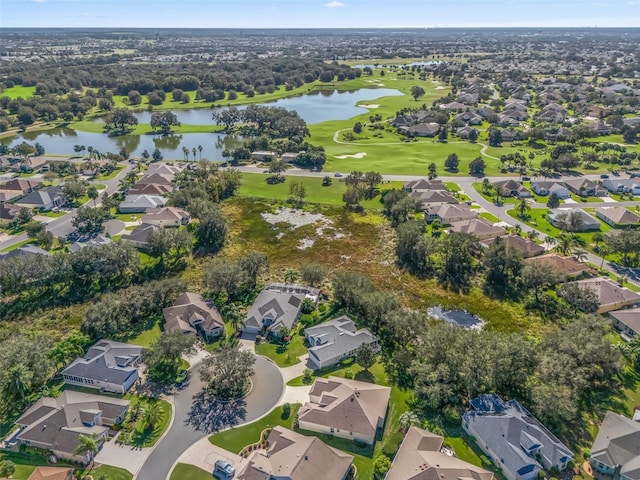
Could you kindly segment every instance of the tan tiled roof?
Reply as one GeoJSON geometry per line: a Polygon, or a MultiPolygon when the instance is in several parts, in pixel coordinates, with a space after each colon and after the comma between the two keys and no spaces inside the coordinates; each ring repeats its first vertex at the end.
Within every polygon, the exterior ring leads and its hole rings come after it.
{"type": "Polygon", "coordinates": [[[407,433],[395,457],[391,468],[384,480],[492,480],[494,473],[463,461],[440,451],[443,442],[443,438],[428,431],[412,426],[407,433]]]}
{"type": "Polygon", "coordinates": [[[268,480],[273,477],[282,480],[310,480],[314,479],[331,480],[342,480],[350,468],[353,456],[328,446],[315,436],[304,436],[280,426],[275,426],[268,437],[269,448],[266,455],[257,452],[253,454],[245,468],[238,475],[238,480],[268,480]]]}
{"type": "Polygon", "coordinates": [[[71,468],[54,467],[46,466],[40,466],[35,469],[31,475],[28,480],[67,480],[73,478],[73,469],[71,468]]]}
{"type": "Polygon", "coordinates": [[[307,402],[300,410],[299,415],[300,421],[336,428],[366,435],[375,434],[379,418],[385,418],[390,395],[391,389],[388,387],[331,376],[327,379],[317,377],[310,392],[311,397],[321,397],[318,403],[307,402]]]}
{"type": "Polygon", "coordinates": [[[589,269],[587,265],[570,256],[563,256],[556,254],[549,254],[524,260],[525,264],[547,265],[555,269],[564,275],[570,276],[574,276],[589,269]]]}
{"type": "MultiPolygon", "coordinates": [[[[543,247],[528,239],[514,234],[497,237],[501,239],[505,242],[507,248],[512,249],[519,253],[522,257],[526,258],[538,255],[545,251],[543,247]]],[[[481,241],[483,244],[487,246],[491,245],[496,239],[492,238],[481,241]]]]}
{"type": "Polygon", "coordinates": [[[479,236],[490,234],[497,236],[503,235],[506,230],[502,227],[493,225],[493,223],[481,218],[475,218],[471,219],[452,223],[451,230],[455,232],[466,233],[479,236]]]}
{"type": "Polygon", "coordinates": [[[605,207],[597,209],[597,215],[606,217],[611,220],[614,224],[623,225],[634,225],[640,223],[640,217],[634,213],[623,207],[605,207]]]}

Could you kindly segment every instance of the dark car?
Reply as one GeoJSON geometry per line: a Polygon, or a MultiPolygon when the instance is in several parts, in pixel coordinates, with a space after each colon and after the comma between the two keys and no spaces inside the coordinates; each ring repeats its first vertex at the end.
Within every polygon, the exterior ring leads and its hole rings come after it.
{"type": "Polygon", "coordinates": [[[601,174],[600,177],[602,179],[609,179],[609,175],[607,174],[601,174]]]}

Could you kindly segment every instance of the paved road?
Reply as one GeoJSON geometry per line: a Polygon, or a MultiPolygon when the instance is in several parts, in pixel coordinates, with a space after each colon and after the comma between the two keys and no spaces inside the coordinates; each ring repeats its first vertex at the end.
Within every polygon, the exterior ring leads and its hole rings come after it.
{"type": "Polygon", "coordinates": [[[142,467],[136,478],[140,480],[162,480],[166,478],[175,462],[185,450],[202,438],[227,427],[250,422],[261,417],[278,404],[285,387],[283,379],[277,366],[263,357],[257,356],[254,368],[253,389],[243,400],[230,403],[211,402],[204,394],[203,387],[198,374],[199,364],[192,366],[191,383],[182,391],[174,396],[175,419],[167,434],[160,442],[142,467]]]}
{"type": "MultiPolygon", "coordinates": [[[[75,215],[73,211],[61,217],[56,218],[47,224],[46,229],[51,232],[57,237],[64,237],[75,230],[71,223],[75,215]]],[[[117,190],[120,180],[131,170],[132,166],[127,163],[124,169],[115,177],[109,180],[98,180],[89,182],[107,186],[105,190],[101,190],[100,196],[106,191],[111,195],[117,190]]],[[[28,239],[26,232],[20,235],[12,237],[0,243],[0,251],[28,239]]],[[[93,206],[92,199],[87,204],[93,206]]]]}

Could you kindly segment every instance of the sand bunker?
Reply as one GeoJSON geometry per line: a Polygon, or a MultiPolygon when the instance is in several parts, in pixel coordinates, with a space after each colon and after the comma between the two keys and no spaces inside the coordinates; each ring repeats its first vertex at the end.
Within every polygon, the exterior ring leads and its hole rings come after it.
{"type": "Polygon", "coordinates": [[[340,159],[345,159],[349,158],[360,159],[366,156],[368,154],[365,152],[359,152],[355,154],[348,154],[336,156],[335,158],[340,159]]]}
{"type": "Polygon", "coordinates": [[[359,104],[356,106],[368,109],[376,109],[380,107],[380,105],[378,104],[359,104]]]}
{"type": "Polygon", "coordinates": [[[438,86],[434,89],[439,90],[441,90],[447,88],[443,86],[438,86]]]}

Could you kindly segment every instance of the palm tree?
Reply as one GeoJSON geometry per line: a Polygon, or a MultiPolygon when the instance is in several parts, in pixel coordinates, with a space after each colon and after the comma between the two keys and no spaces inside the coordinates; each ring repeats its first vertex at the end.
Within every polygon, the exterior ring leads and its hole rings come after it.
{"type": "Polygon", "coordinates": [[[572,254],[576,246],[575,237],[562,232],[557,238],[555,246],[555,250],[559,253],[565,256],[568,256],[572,254]]]}
{"type": "Polygon", "coordinates": [[[158,401],[149,401],[143,408],[142,416],[142,420],[146,428],[150,430],[154,429],[162,419],[164,415],[164,413],[158,401]]]}
{"type": "Polygon", "coordinates": [[[17,364],[10,368],[8,372],[8,390],[13,393],[14,396],[19,396],[23,405],[25,401],[25,395],[31,385],[31,381],[32,373],[22,364],[17,364]]]}
{"type": "Polygon", "coordinates": [[[602,271],[605,262],[606,260],[606,255],[610,254],[611,252],[609,247],[605,244],[604,246],[600,248],[598,252],[602,259],[600,268],[602,271]]]}
{"type": "Polygon", "coordinates": [[[533,230],[529,230],[531,231],[527,232],[527,237],[528,239],[533,241],[538,238],[539,235],[537,231],[533,230]]]}
{"type": "Polygon", "coordinates": [[[597,249],[598,251],[599,249],[599,244],[604,242],[606,238],[604,234],[602,233],[595,233],[592,237],[592,241],[595,245],[597,249]]]}
{"type": "Polygon", "coordinates": [[[403,412],[400,416],[398,420],[400,429],[405,434],[411,426],[417,425],[421,424],[418,416],[415,412],[408,410],[410,411],[403,412]]]}
{"type": "Polygon", "coordinates": [[[491,191],[492,187],[492,186],[488,178],[484,178],[482,184],[482,190],[484,194],[488,194],[491,191]]]}
{"type": "Polygon", "coordinates": [[[184,155],[186,160],[188,161],[189,154],[189,150],[188,148],[183,146],[182,149],[184,155]]]}
{"type": "Polygon", "coordinates": [[[545,236],[544,241],[544,243],[548,245],[550,247],[556,244],[556,238],[551,236],[545,236]]]}
{"type": "Polygon", "coordinates": [[[517,203],[515,207],[515,210],[517,214],[521,219],[525,219],[528,215],[528,213],[531,209],[530,205],[526,198],[520,198],[517,203]]]}
{"type": "Polygon", "coordinates": [[[192,154],[194,162],[196,160],[197,148],[195,147],[192,148],[192,154]]]}
{"type": "Polygon", "coordinates": [[[95,434],[89,436],[80,434],[79,438],[79,442],[78,446],[75,451],[76,454],[82,454],[87,458],[89,462],[93,462],[94,456],[99,452],[99,446],[97,438],[95,434]]]}
{"type": "Polygon", "coordinates": [[[98,197],[98,191],[96,186],[94,185],[90,185],[87,189],[87,195],[91,200],[92,198],[93,202],[94,208],[96,207],[96,200],[98,197]]]}
{"type": "Polygon", "coordinates": [[[299,274],[297,270],[293,269],[287,269],[284,274],[284,277],[285,283],[295,283],[298,278],[299,274]]]}
{"type": "Polygon", "coordinates": [[[588,253],[585,250],[581,249],[576,249],[573,254],[574,258],[579,261],[583,262],[587,260],[588,253]]]}
{"type": "Polygon", "coordinates": [[[199,144],[197,148],[200,154],[200,160],[202,160],[202,154],[203,146],[199,144]]]}
{"type": "Polygon", "coordinates": [[[513,228],[514,232],[519,236],[522,231],[522,226],[520,224],[516,223],[513,228]]]}

